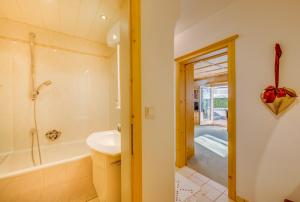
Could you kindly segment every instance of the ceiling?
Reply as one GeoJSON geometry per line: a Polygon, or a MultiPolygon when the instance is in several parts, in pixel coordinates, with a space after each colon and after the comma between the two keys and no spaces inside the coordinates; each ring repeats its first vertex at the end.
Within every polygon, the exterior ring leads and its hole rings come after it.
{"type": "Polygon", "coordinates": [[[180,17],[177,23],[175,31],[175,34],[178,34],[189,28],[191,26],[211,15],[215,13],[237,0],[180,0],[180,17]]]}
{"type": "Polygon", "coordinates": [[[219,50],[202,56],[202,59],[198,62],[194,64],[194,79],[197,80],[201,80],[206,79],[210,77],[213,77],[226,74],[228,73],[228,62],[227,47],[223,49],[219,50]]]}
{"type": "Polygon", "coordinates": [[[98,42],[105,43],[106,41],[106,34],[110,28],[119,18],[120,7],[123,0],[1,0],[0,9],[0,17],[15,21],[32,25],[42,28],[67,34],[86,39],[98,42]],[[107,20],[100,19],[102,15],[107,16],[107,20]]]}

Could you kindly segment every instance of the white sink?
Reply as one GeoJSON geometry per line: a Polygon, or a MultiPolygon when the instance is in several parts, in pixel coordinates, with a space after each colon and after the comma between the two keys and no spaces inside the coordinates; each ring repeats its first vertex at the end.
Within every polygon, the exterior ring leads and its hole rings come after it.
{"type": "Polygon", "coordinates": [[[119,155],[121,152],[121,139],[120,134],[118,131],[114,130],[110,131],[108,131],[98,132],[92,133],[87,139],[87,144],[91,149],[104,154],[115,156],[115,155],[119,155]]]}

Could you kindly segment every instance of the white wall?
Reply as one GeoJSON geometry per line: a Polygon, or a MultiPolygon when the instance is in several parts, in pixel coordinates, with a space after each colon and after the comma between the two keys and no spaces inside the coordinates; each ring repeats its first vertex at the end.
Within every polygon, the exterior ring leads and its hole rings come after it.
{"type": "Polygon", "coordinates": [[[155,116],[154,120],[142,119],[142,154],[143,202],[170,202],[174,201],[175,192],[174,191],[174,177],[175,167],[174,156],[175,118],[174,93],[175,89],[174,80],[174,57],[173,52],[174,40],[173,35],[178,12],[179,1],[169,0],[162,1],[158,0],[141,0],[141,18],[142,46],[141,50],[142,66],[142,99],[143,113],[145,106],[153,107],[155,112],[155,116]]]}
{"type": "Polygon", "coordinates": [[[300,2],[296,0],[283,1],[277,0],[257,0],[253,1],[238,1],[200,22],[184,32],[175,37],[175,55],[180,56],[191,51],[195,50],[235,34],[241,35],[237,40],[236,55],[237,107],[237,194],[253,202],[282,202],[284,198],[295,192],[300,183],[300,160],[299,156],[300,150],[300,128],[299,121],[300,107],[298,103],[280,117],[276,117],[261,103],[259,96],[264,87],[274,82],[274,46],[275,42],[281,43],[283,51],[281,62],[281,72],[280,79],[281,85],[293,88],[300,94],[300,84],[299,80],[300,70],[299,66],[300,26],[300,2]]]}
{"type": "Polygon", "coordinates": [[[53,83],[42,90],[37,100],[37,113],[40,138],[42,145],[52,144],[45,137],[45,133],[50,130],[55,129],[62,131],[62,137],[55,143],[83,140],[92,132],[111,129],[110,123],[112,92],[111,86],[113,73],[112,68],[114,57],[110,58],[113,51],[104,45],[67,35],[38,28],[23,24],[0,19],[0,108],[0,153],[12,150],[29,148],[31,143],[30,129],[33,127],[33,104],[30,98],[31,87],[30,82],[30,64],[29,43],[11,41],[8,37],[20,40],[28,40],[28,33],[31,31],[36,33],[36,42],[76,50],[73,52],[37,46],[35,50],[36,70],[36,75],[37,85],[47,80],[51,80],[53,83]]]}
{"type": "Polygon", "coordinates": [[[118,70],[117,55],[117,51],[113,51],[115,52],[110,56],[109,61],[109,65],[111,73],[110,78],[110,82],[109,86],[110,88],[110,128],[113,129],[117,129],[118,124],[120,124],[120,108],[118,105],[118,70]]]}

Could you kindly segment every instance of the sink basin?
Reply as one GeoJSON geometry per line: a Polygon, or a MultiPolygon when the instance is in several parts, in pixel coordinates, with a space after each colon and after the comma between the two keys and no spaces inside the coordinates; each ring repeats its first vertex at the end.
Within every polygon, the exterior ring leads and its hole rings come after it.
{"type": "Polygon", "coordinates": [[[92,133],[87,139],[87,144],[91,149],[104,154],[115,156],[115,155],[119,155],[121,152],[121,139],[120,134],[118,131],[114,130],[110,131],[108,131],[98,132],[92,133]]]}

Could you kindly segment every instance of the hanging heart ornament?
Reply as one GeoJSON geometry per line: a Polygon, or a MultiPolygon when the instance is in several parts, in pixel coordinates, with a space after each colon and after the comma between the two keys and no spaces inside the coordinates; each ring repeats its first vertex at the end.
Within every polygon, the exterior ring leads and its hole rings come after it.
{"type": "Polygon", "coordinates": [[[264,90],[261,94],[261,99],[266,106],[275,114],[277,115],[279,114],[289,107],[295,101],[297,96],[296,92],[292,89],[284,87],[279,87],[279,61],[282,54],[282,52],[281,48],[279,44],[276,44],[275,47],[275,86],[271,85],[264,89],[264,90]]]}

